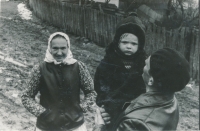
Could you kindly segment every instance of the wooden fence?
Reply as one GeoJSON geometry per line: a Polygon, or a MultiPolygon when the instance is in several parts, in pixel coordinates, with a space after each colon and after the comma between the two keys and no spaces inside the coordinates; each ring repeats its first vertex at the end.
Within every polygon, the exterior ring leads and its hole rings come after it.
{"type": "MultiPolygon", "coordinates": [[[[123,19],[123,17],[107,14],[105,14],[99,11],[92,9],[55,0],[29,0],[29,4],[36,16],[43,20],[48,22],[56,26],[67,30],[74,33],[74,34],[88,38],[96,43],[101,46],[106,46],[112,41],[117,23],[123,19]]],[[[186,58],[190,62],[190,66],[191,78],[199,80],[199,53],[200,49],[199,40],[199,32],[192,30],[187,29],[189,28],[182,28],[178,30],[166,30],[165,28],[156,26],[156,25],[148,23],[146,26],[147,27],[146,32],[146,42],[145,49],[148,54],[150,54],[158,49],[165,47],[170,47],[175,49],[181,52],[186,58]]]]}
{"type": "Polygon", "coordinates": [[[69,31],[81,36],[88,38],[93,41],[97,43],[101,46],[105,46],[111,39],[112,41],[113,33],[117,23],[122,19],[122,17],[112,16],[114,15],[105,14],[96,10],[84,7],[80,7],[79,5],[70,4],[65,2],[61,2],[57,0],[29,0],[29,4],[30,6],[33,10],[36,15],[43,20],[51,23],[55,26],[67,29],[69,31]]]}
{"type": "Polygon", "coordinates": [[[152,54],[155,51],[159,49],[164,47],[168,47],[173,48],[177,50],[184,55],[187,60],[188,60],[190,64],[190,68],[191,78],[196,80],[199,81],[199,60],[200,55],[199,51],[200,51],[199,31],[191,30],[188,28],[183,28],[175,30],[171,30],[169,31],[164,28],[151,24],[150,23],[147,27],[146,34],[146,41],[145,50],[148,54],[152,54]]]}

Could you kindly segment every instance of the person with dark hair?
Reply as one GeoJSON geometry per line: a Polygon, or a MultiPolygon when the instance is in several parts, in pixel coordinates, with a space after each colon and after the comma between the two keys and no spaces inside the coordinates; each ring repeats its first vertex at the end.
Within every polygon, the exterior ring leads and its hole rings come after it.
{"type": "Polygon", "coordinates": [[[121,108],[124,102],[135,99],[137,97],[141,94],[145,92],[145,86],[144,82],[142,78],[142,71],[145,64],[146,54],[144,50],[145,38],[145,32],[141,22],[137,22],[138,18],[135,16],[123,20],[118,26],[113,40],[111,44],[106,48],[106,54],[100,63],[96,70],[94,81],[94,88],[97,93],[97,98],[96,102],[98,106],[105,110],[111,118],[111,122],[106,123],[110,128],[112,124],[112,121],[116,118],[117,114],[122,112],[121,108]]]}
{"type": "MultiPolygon", "coordinates": [[[[186,85],[189,81],[190,77],[189,68],[189,64],[187,60],[180,53],[173,49],[169,48],[160,49],[154,53],[145,61],[146,64],[144,68],[142,76],[146,86],[146,92],[130,102],[126,102],[123,106],[123,111],[113,123],[112,129],[107,131],[132,131],[136,130],[147,131],[157,131],[172,130],[176,130],[179,119],[179,113],[178,104],[177,100],[175,96],[175,92],[182,90],[186,85]]],[[[103,124],[96,127],[95,131],[99,130],[106,131],[105,127],[103,124]]],[[[99,114],[97,122],[104,120],[106,118],[102,118],[99,114]]]]}
{"type": "Polygon", "coordinates": [[[84,63],[73,58],[70,48],[70,41],[68,35],[64,33],[60,32],[56,32],[49,37],[48,44],[44,61],[38,65],[35,65],[33,69],[31,74],[31,78],[28,84],[26,89],[22,95],[22,102],[26,109],[30,112],[37,117],[36,131],[44,130],[58,131],[68,131],[66,130],[75,131],[87,131],[84,121],[83,111],[86,111],[92,103],[95,103],[96,94],[94,90],[94,86],[93,81],[84,63]],[[84,92],[85,98],[84,103],[80,103],[80,88],[84,92]],[[40,92],[40,102],[38,103],[36,102],[35,97],[38,92],[40,92]]]}

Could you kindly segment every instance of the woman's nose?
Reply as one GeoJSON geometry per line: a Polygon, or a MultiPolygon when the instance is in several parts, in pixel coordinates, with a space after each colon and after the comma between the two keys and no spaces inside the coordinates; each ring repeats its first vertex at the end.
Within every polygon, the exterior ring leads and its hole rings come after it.
{"type": "Polygon", "coordinates": [[[62,55],[62,53],[61,49],[58,49],[58,50],[57,54],[60,55],[62,55]]]}

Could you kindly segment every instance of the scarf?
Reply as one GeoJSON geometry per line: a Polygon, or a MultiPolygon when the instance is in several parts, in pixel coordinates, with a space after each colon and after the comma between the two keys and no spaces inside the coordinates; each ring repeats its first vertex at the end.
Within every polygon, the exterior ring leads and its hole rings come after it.
{"type": "Polygon", "coordinates": [[[70,41],[68,35],[64,33],[60,32],[56,32],[51,35],[50,36],[48,40],[48,46],[46,52],[45,58],[44,61],[48,63],[52,63],[52,61],[55,65],[63,63],[64,64],[69,65],[74,64],[77,60],[73,58],[72,51],[71,53],[70,46],[70,41]],[[51,48],[50,44],[52,40],[56,35],[59,35],[64,37],[67,41],[68,46],[68,50],[67,57],[61,62],[57,62],[54,58],[51,53],[51,48]]]}

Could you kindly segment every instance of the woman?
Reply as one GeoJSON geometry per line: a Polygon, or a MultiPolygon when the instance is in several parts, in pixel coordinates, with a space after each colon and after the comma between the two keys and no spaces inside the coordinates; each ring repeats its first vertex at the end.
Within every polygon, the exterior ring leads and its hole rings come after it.
{"type": "Polygon", "coordinates": [[[48,43],[48,47],[46,51],[46,55],[44,61],[38,65],[35,66],[32,71],[32,76],[29,82],[25,91],[22,96],[22,102],[26,109],[30,112],[37,117],[37,121],[36,125],[38,130],[50,130],[57,131],[61,130],[83,131],[87,131],[84,123],[83,110],[87,109],[90,103],[95,101],[96,94],[93,88],[93,81],[85,65],[81,62],[74,59],[70,50],[70,42],[69,37],[65,34],[61,32],[56,32],[49,37],[48,43]],[[84,104],[80,105],[80,89],[82,89],[85,96],[85,100],[84,104]],[[41,95],[39,105],[35,100],[35,96],[39,91],[41,95]]]}

